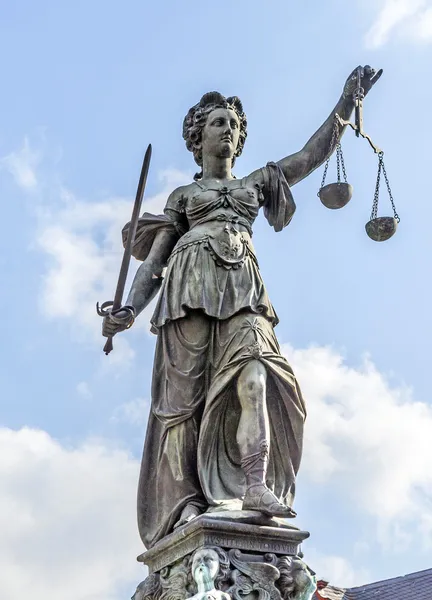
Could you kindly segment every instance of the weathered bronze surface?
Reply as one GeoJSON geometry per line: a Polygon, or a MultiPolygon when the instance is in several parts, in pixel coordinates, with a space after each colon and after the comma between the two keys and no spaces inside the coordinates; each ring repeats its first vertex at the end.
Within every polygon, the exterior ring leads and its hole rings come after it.
{"type": "Polygon", "coordinates": [[[190,597],[196,600],[252,600],[259,598],[270,600],[310,600],[316,587],[316,579],[313,573],[301,559],[299,555],[300,544],[309,534],[293,528],[241,524],[231,521],[216,520],[202,515],[179,531],[168,536],[139,558],[149,566],[149,577],[139,585],[132,600],[185,600],[190,597]]]}
{"type": "Polygon", "coordinates": [[[319,190],[319,196],[321,201],[324,206],[330,209],[338,209],[344,207],[352,197],[353,192],[353,188],[351,184],[342,182],[328,184],[319,190]]]}
{"type": "MultiPolygon", "coordinates": [[[[247,123],[240,99],[210,92],[186,114],[182,135],[201,170],[192,183],[174,190],[167,200],[164,215],[144,214],[139,220],[131,254],[141,261],[124,309],[104,318],[103,334],[109,338],[128,327],[160,290],[158,301],[151,322],[157,337],[152,386],[152,398],[138,492],[138,519],[140,535],[147,548],[155,547],[174,531],[183,537],[190,521],[215,523],[220,523],[214,511],[237,510],[270,517],[295,518],[292,506],[302,450],[305,406],[296,377],[280,350],[274,331],[278,319],[261,278],[252,238],[252,227],[260,209],[276,232],[290,224],[295,208],[291,187],[309,175],[330,156],[345,129],[333,118],[349,119],[354,107],[354,94],[359,78],[365,96],[376,81],[374,69],[367,67],[352,72],[331,115],[300,151],[260,168],[239,180],[234,177],[231,169],[245,146],[247,123]]],[[[248,549],[254,534],[243,535],[231,526],[230,533],[235,549],[248,549]]],[[[284,529],[274,529],[272,536],[287,536],[284,529]]],[[[127,223],[122,234],[125,244],[131,225],[127,223]]],[[[202,541],[223,548],[223,543],[202,541]]],[[[302,535],[291,529],[291,536],[302,535]]],[[[277,553],[272,545],[268,552],[277,553]]]]}
{"type": "Polygon", "coordinates": [[[397,220],[393,217],[377,217],[367,222],[365,227],[367,234],[372,240],[377,241],[385,241],[392,237],[396,231],[397,227],[397,220]]]}
{"type": "Polygon", "coordinates": [[[150,573],[159,571],[165,567],[204,546],[218,546],[228,549],[237,549],[264,553],[271,552],[277,554],[297,556],[300,550],[300,544],[309,537],[309,533],[287,525],[273,519],[267,519],[266,524],[246,523],[237,521],[234,516],[230,518],[228,510],[228,518],[215,519],[210,513],[201,515],[166,537],[149,550],[138,557],[138,561],[147,565],[150,573]]]}

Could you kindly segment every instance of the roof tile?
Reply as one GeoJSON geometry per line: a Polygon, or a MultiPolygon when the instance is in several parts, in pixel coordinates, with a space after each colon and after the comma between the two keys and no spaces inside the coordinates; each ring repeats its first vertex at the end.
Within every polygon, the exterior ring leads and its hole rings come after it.
{"type": "Polygon", "coordinates": [[[423,571],[358,587],[347,589],[339,588],[329,585],[324,588],[315,594],[315,599],[336,600],[432,600],[432,568],[423,571]]]}

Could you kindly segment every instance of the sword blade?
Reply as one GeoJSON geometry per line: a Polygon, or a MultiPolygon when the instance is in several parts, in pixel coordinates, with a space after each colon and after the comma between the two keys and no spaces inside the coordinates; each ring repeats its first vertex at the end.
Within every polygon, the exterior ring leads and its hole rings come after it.
{"type": "Polygon", "coordinates": [[[122,304],[124,290],[125,286],[132,253],[132,247],[135,237],[146,183],[148,174],[152,150],[150,143],[145,154],[142,167],[130,224],[127,240],[124,248],[124,252],[113,303],[112,310],[116,310],[120,308],[122,304]]]}
{"type": "MultiPolygon", "coordinates": [[[[151,144],[149,144],[144,157],[131,219],[127,238],[125,246],[117,284],[114,299],[112,304],[111,311],[118,310],[122,305],[123,296],[132,253],[132,248],[136,233],[146,183],[148,174],[152,150],[151,144]]],[[[107,356],[112,351],[113,347],[112,337],[108,337],[107,341],[103,349],[107,356]]],[[[98,305],[98,313],[102,316],[104,316],[103,310],[100,311],[98,305]]]]}

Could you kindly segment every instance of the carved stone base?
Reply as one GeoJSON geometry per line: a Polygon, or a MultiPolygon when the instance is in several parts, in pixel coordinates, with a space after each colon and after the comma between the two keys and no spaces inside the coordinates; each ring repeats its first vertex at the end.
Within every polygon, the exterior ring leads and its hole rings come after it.
{"type": "Polygon", "coordinates": [[[300,558],[300,545],[310,534],[288,525],[280,520],[266,518],[255,512],[248,514],[244,511],[242,515],[228,513],[215,515],[203,514],[162,540],[147,552],[137,558],[149,567],[149,577],[139,585],[132,600],[185,600],[189,598],[200,600],[310,600],[316,587],[314,574],[300,558]]]}

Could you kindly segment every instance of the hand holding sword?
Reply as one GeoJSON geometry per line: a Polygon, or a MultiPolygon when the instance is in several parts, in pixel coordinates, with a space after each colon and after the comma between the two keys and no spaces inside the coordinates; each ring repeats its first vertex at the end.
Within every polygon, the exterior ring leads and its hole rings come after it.
{"type": "Polygon", "coordinates": [[[108,339],[104,347],[104,351],[107,356],[112,351],[113,347],[112,338],[118,332],[128,328],[132,325],[135,317],[135,311],[133,306],[122,306],[123,295],[132,253],[132,247],[136,233],[150,162],[152,149],[151,144],[149,144],[144,157],[129,229],[127,240],[124,248],[124,252],[117,285],[114,300],[105,302],[100,306],[97,303],[97,311],[100,316],[104,317],[103,334],[108,339]]]}

